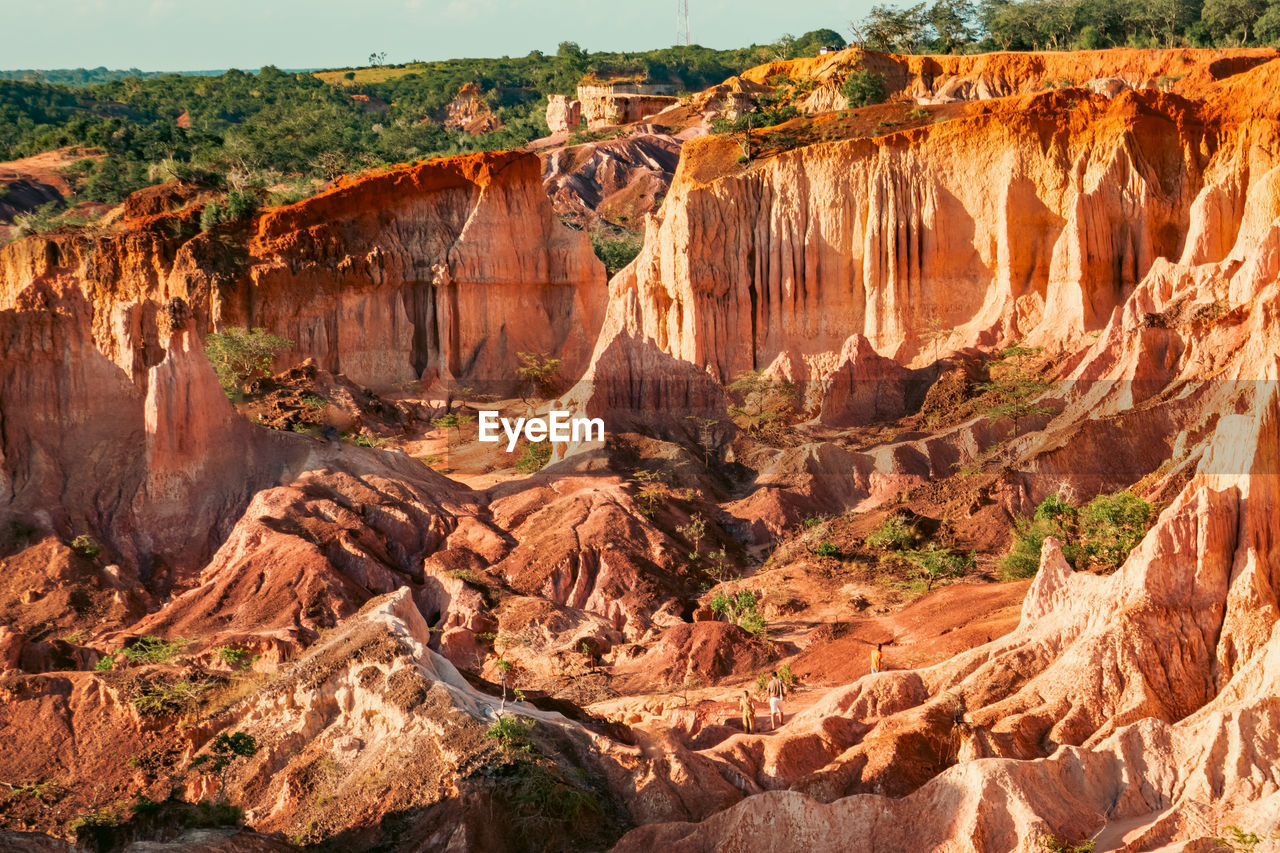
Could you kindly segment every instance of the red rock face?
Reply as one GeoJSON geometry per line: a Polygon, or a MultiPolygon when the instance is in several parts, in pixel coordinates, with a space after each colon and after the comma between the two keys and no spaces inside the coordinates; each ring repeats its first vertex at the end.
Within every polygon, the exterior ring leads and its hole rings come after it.
{"type": "Polygon", "coordinates": [[[538,160],[530,155],[506,154],[458,158],[347,183],[328,193],[262,217],[251,249],[257,260],[248,271],[256,295],[252,304],[226,305],[221,322],[261,325],[297,341],[299,350],[330,371],[344,373],[357,382],[386,384],[430,375],[477,381],[506,381],[515,375],[518,351],[538,352],[561,358],[566,376],[582,372],[604,306],[603,271],[584,234],[572,232],[555,221],[538,181],[538,160]]]}
{"type": "MultiPolygon", "coordinates": [[[[1178,255],[1205,164],[1197,152],[1211,137],[1201,118],[1158,96],[1129,94],[1112,101],[1054,94],[1000,107],[1000,116],[977,113],[914,133],[809,146],[743,168],[734,164],[738,147],[720,136],[689,141],[665,209],[650,226],[651,235],[638,260],[615,279],[614,290],[636,292],[645,334],[675,356],[707,367],[722,378],[766,365],[793,347],[808,361],[833,357],[851,334],[864,335],[881,354],[907,361],[923,352],[926,324],[935,319],[953,332],[950,347],[1019,339],[1068,341],[1105,324],[1110,310],[1160,256],[1178,255]],[[1091,112],[1089,131],[1046,147],[1040,142],[1079,110],[1091,112]],[[1159,181],[1140,164],[1150,160],[1166,164],[1159,181]]],[[[606,339],[622,320],[606,320],[606,339]]]]}
{"type": "Polygon", "coordinates": [[[297,342],[288,359],[314,358],[319,366],[375,388],[425,377],[508,383],[516,373],[518,351],[537,352],[561,359],[564,376],[575,377],[584,369],[605,309],[604,271],[584,234],[564,228],[555,219],[540,184],[537,157],[508,153],[455,158],[347,181],[325,194],[261,216],[245,257],[206,235],[189,236],[199,215],[198,199],[180,195],[165,199],[161,208],[126,210],[127,226],[91,246],[70,236],[20,241],[4,251],[2,305],[53,267],[73,275],[92,307],[94,336],[100,349],[137,378],[163,356],[155,321],[157,307],[176,295],[190,304],[200,331],[233,326],[260,326],[297,342]],[[190,229],[174,236],[174,215],[190,229]]]}

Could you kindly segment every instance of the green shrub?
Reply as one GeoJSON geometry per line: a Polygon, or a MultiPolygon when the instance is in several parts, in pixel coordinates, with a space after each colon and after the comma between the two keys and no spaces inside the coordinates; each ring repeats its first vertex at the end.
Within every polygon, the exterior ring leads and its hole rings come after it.
{"type": "Polygon", "coordinates": [[[486,732],[486,739],[496,740],[504,752],[532,752],[532,743],[530,739],[530,733],[534,726],[534,720],[513,716],[503,716],[493,723],[486,732]]]}
{"type": "Polygon", "coordinates": [[[210,201],[204,207],[201,212],[200,223],[201,230],[206,232],[211,230],[219,225],[227,219],[227,215],[222,205],[215,201],[210,201]]]}
{"type": "Polygon", "coordinates": [[[1043,520],[1020,518],[1014,520],[1013,541],[1010,552],[1001,559],[999,565],[1006,579],[1033,578],[1039,567],[1041,550],[1045,537],[1061,535],[1061,528],[1043,520]]]}
{"type": "Polygon", "coordinates": [[[1044,835],[1036,839],[1037,846],[1049,853],[1089,853],[1094,849],[1096,842],[1090,838],[1077,843],[1073,843],[1054,835],[1044,835]]]}
{"type": "Polygon", "coordinates": [[[59,225],[60,205],[58,201],[52,201],[39,206],[36,210],[14,216],[13,225],[19,236],[46,233],[59,225]]]}
{"type": "Polygon", "coordinates": [[[171,684],[155,683],[146,684],[138,695],[133,698],[132,703],[141,714],[157,716],[181,713],[195,708],[211,685],[207,682],[200,682],[183,679],[171,684]]]}
{"type": "Polygon", "coordinates": [[[477,588],[487,589],[489,585],[487,579],[478,572],[472,569],[459,569],[448,572],[449,576],[477,588]]]}
{"type": "Polygon", "coordinates": [[[885,102],[886,94],[883,78],[879,75],[868,70],[860,70],[852,73],[843,84],[842,91],[846,98],[850,108],[866,106],[885,102]]]}
{"type": "Polygon", "coordinates": [[[535,391],[547,397],[554,396],[557,386],[557,375],[562,360],[544,354],[531,352],[519,352],[517,355],[521,365],[517,370],[517,375],[527,386],[531,386],[535,391]]]}
{"type": "Polygon", "coordinates": [[[109,654],[98,660],[94,665],[94,671],[101,672],[109,671],[114,667],[115,659],[115,654],[109,654]]]}
{"type": "Polygon", "coordinates": [[[206,340],[205,351],[218,376],[221,385],[227,393],[243,390],[252,380],[270,375],[270,367],[279,353],[294,346],[294,341],[272,334],[261,328],[231,327],[220,333],[211,333],[206,340]]]}
{"type": "Polygon", "coordinates": [[[458,415],[454,413],[448,413],[448,414],[432,419],[430,423],[434,428],[446,430],[456,428],[459,424],[458,415]]]}
{"type": "Polygon", "coordinates": [[[156,636],[148,635],[137,640],[128,647],[123,649],[118,653],[135,663],[160,664],[167,663],[185,647],[187,641],[179,639],[169,641],[156,636]]]}
{"type": "Polygon", "coordinates": [[[107,811],[95,810],[95,811],[72,820],[68,826],[71,832],[78,834],[100,829],[109,829],[121,826],[124,821],[120,815],[107,811]]]}
{"type": "Polygon", "coordinates": [[[259,206],[257,196],[250,190],[233,190],[227,194],[223,204],[216,201],[209,201],[201,211],[200,226],[202,231],[209,231],[224,223],[239,221],[253,215],[259,206]]]}
{"type": "Polygon", "coordinates": [[[1150,504],[1126,490],[1111,495],[1094,497],[1080,512],[1079,522],[1085,558],[1091,563],[1106,570],[1117,570],[1131,550],[1141,542],[1151,521],[1152,511],[1150,504]]]}
{"type": "Polygon", "coordinates": [[[233,190],[227,195],[226,208],[226,214],[228,221],[236,221],[250,217],[257,211],[258,201],[256,195],[247,190],[233,190]]]}
{"type": "Polygon", "coordinates": [[[209,745],[209,751],[193,757],[190,766],[202,768],[208,771],[221,775],[237,757],[251,757],[259,750],[256,740],[253,736],[243,732],[234,732],[230,734],[224,733],[218,734],[209,745]]]}
{"type": "Polygon", "coordinates": [[[347,433],[342,436],[353,445],[366,448],[377,448],[387,443],[391,439],[383,438],[378,438],[362,433],[347,433]]]}
{"type": "Polygon", "coordinates": [[[815,552],[818,556],[827,557],[841,557],[841,551],[838,546],[827,540],[825,540],[816,547],[815,552]]]}
{"type": "Polygon", "coordinates": [[[777,668],[777,674],[780,682],[790,690],[798,684],[798,678],[793,672],[789,664],[783,664],[777,668]]]}
{"type": "Polygon", "coordinates": [[[1126,490],[1109,495],[1098,495],[1082,508],[1076,509],[1057,494],[1046,497],[1038,506],[1032,518],[1018,518],[1014,523],[1011,551],[999,563],[1006,578],[1031,578],[1038,571],[1043,541],[1050,536],[1060,540],[1064,557],[1077,571],[1093,568],[1109,571],[1119,568],[1132,549],[1140,543],[1152,520],[1152,506],[1126,490]]]}
{"type": "Polygon", "coordinates": [[[595,254],[605,266],[607,274],[611,279],[618,272],[629,264],[639,253],[642,247],[642,240],[640,235],[633,235],[616,238],[612,238],[600,232],[593,232],[590,236],[591,245],[595,254]]]}
{"type": "MultiPolygon", "coordinates": [[[[1212,839],[1220,848],[1238,853],[1252,853],[1264,839],[1256,833],[1244,830],[1235,825],[1229,825],[1225,828],[1226,836],[1212,839]]],[[[1280,839],[1280,833],[1272,833],[1271,838],[1280,839]]]]}
{"type": "Polygon", "coordinates": [[[217,654],[222,661],[233,668],[240,668],[248,665],[249,651],[245,649],[228,646],[222,646],[217,649],[217,654]]]}
{"type": "Polygon", "coordinates": [[[541,470],[549,463],[552,455],[552,448],[549,442],[532,442],[526,445],[515,467],[519,471],[526,474],[534,474],[541,470]]]}
{"type": "Polygon", "coordinates": [[[709,605],[712,612],[725,617],[730,622],[753,636],[760,637],[766,634],[767,623],[759,609],[759,603],[755,594],[747,589],[732,595],[717,591],[709,605]]]}
{"type": "Polygon", "coordinates": [[[767,635],[767,624],[763,614],[756,609],[753,609],[740,615],[737,623],[739,628],[751,635],[755,637],[762,637],[767,635]]]}
{"type": "Polygon", "coordinates": [[[924,582],[926,590],[930,590],[939,580],[962,577],[968,570],[976,565],[975,555],[971,552],[967,555],[936,547],[932,542],[926,549],[903,551],[903,557],[913,564],[920,579],[924,582]]]}
{"type": "Polygon", "coordinates": [[[244,813],[240,808],[227,802],[209,802],[205,801],[195,804],[195,812],[188,822],[190,826],[200,828],[210,828],[234,826],[241,826],[244,822],[244,813]]]}
{"type": "Polygon", "coordinates": [[[913,548],[919,544],[922,538],[918,529],[914,523],[896,515],[888,515],[865,540],[867,546],[884,550],[903,550],[913,548]]]}
{"type": "Polygon", "coordinates": [[[315,195],[315,185],[309,182],[291,184],[282,189],[270,192],[267,197],[266,204],[270,207],[279,207],[293,204],[315,195]]]}
{"type": "Polygon", "coordinates": [[[102,546],[87,534],[80,534],[73,539],[70,545],[71,550],[80,557],[91,560],[97,557],[102,551],[102,546]]]}

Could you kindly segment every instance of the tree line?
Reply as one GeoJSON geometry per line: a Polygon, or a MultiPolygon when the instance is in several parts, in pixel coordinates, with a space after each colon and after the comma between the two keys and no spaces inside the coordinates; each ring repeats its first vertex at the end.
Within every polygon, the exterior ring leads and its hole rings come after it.
{"type": "Polygon", "coordinates": [[[254,73],[232,69],[218,74],[125,74],[98,69],[57,72],[0,74],[0,162],[77,145],[106,155],[83,159],[68,170],[80,198],[113,203],[142,186],[176,177],[211,176],[232,187],[298,185],[298,193],[343,174],[391,164],[478,151],[516,148],[549,132],[545,120],[547,94],[572,94],[587,73],[606,78],[631,76],[672,85],[679,91],[698,91],[769,59],[816,53],[823,39],[839,36],[827,30],[769,44],[722,51],[694,45],[637,53],[594,52],[564,41],[554,55],[534,51],[523,57],[482,58],[386,65],[380,53],[373,69],[337,69],[330,73],[288,72],[270,65],[254,73]],[[502,126],[492,132],[472,134],[442,124],[444,108],[468,82],[477,87],[502,126]]]}
{"type": "Polygon", "coordinates": [[[1280,0],[977,0],[928,0],[912,5],[876,4],[865,18],[851,24],[855,43],[870,49],[900,53],[972,53],[997,51],[1100,49],[1114,47],[1158,48],[1177,47],[1231,47],[1272,44],[1280,39],[1280,0]]]}

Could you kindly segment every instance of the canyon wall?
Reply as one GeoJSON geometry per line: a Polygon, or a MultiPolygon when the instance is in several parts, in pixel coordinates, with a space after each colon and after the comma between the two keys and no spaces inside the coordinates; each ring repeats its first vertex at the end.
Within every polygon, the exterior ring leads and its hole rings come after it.
{"type": "Polygon", "coordinates": [[[584,233],[564,228],[554,217],[540,181],[540,161],[533,155],[506,153],[455,158],[354,180],[326,194],[264,215],[251,246],[250,287],[222,305],[219,324],[263,326],[298,341],[298,355],[314,357],[325,368],[364,383],[406,381],[436,371],[445,378],[505,382],[514,378],[520,351],[559,356],[565,376],[577,376],[584,368],[605,308],[604,270],[584,233]]]}
{"type": "Polygon", "coordinates": [[[92,311],[93,336],[100,350],[140,383],[163,355],[157,321],[162,306],[175,296],[189,303],[199,332],[235,326],[259,326],[296,342],[279,366],[313,357],[319,366],[368,386],[383,387],[427,377],[511,384],[522,350],[560,357],[564,375],[575,378],[584,369],[604,313],[605,273],[585,234],[565,228],[556,219],[540,183],[540,160],[531,154],[497,153],[442,160],[347,180],[319,196],[262,214],[249,237],[231,227],[214,232],[199,232],[199,211],[209,197],[178,187],[153,188],[127,204],[111,228],[95,236],[55,233],[21,240],[0,251],[0,307],[11,305],[28,285],[56,272],[74,280],[92,311]]]}
{"type": "MultiPolygon", "coordinates": [[[[833,369],[847,338],[863,334],[880,354],[908,362],[933,354],[932,332],[942,330],[941,352],[970,345],[996,346],[1021,339],[1067,347],[1100,329],[1158,258],[1179,259],[1195,202],[1227,132],[1221,122],[1182,98],[1156,93],[1122,91],[1115,99],[1076,90],[966,106],[962,112],[936,124],[908,131],[807,145],[743,165],[737,143],[717,136],[689,141],[665,205],[649,224],[641,256],[611,281],[609,314],[597,350],[603,352],[617,335],[648,338],[665,351],[728,380],[743,370],[768,368],[783,353],[818,379],[833,369]]],[[[1239,206],[1219,205],[1222,230],[1231,233],[1239,206]]],[[[1221,255],[1223,246],[1205,244],[1203,254],[1221,255]]]]}

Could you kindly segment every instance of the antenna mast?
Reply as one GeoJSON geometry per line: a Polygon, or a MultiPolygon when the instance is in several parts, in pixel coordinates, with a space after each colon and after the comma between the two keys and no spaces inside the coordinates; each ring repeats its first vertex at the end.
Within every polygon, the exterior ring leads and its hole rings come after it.
{"type": "Polygon", "coordinates": [[[677,45],[682,40],[686,46],[691,45],[691,35],[689,21],[689,0],[677,0],[677,45]]]}

